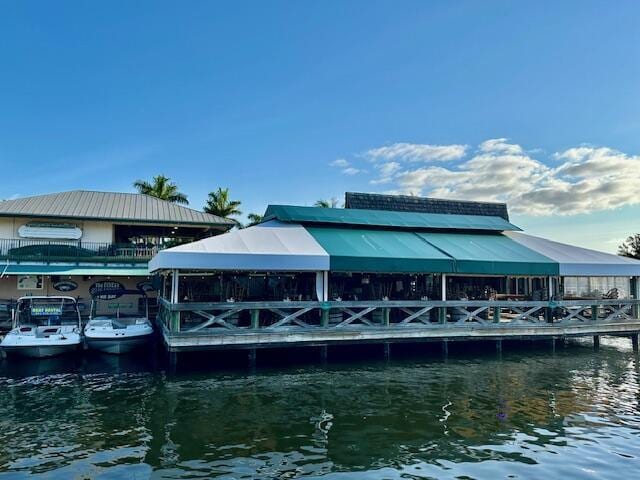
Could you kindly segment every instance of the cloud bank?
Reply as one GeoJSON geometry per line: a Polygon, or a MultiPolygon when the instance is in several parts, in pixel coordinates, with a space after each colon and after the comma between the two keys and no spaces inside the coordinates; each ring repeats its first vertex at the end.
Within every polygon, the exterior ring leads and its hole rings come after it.
{"type": "MultiPolygon", "coordinates": [[[[374,164],[375,178],[370,179],[370,184],[384,187],[387,192],[423,195],[446,198],[508,202],[511,212],[538,216],[549,215],[573,215],[613,209],[624,206],[640,204],[640,156],[627,154],[607,147],[581,146],[553,154],[544,162],[534,157],[535,150],[527,150],[505,138],[485,140],[473,150],[465,145],[438,145],[399,143],[370,149],[360,155],[374,164]]],[[[346,174],[366,173],[345,160],[345,164],[335,164],[346,174]]]]}

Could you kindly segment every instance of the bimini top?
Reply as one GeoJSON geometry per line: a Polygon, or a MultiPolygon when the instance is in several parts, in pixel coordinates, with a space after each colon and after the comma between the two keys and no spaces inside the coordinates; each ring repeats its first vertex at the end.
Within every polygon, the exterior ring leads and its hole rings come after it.
{"type": "Polygon", "coordinates": [[[252,227],[233,231],[191,243],[167,249],[158,253],[149,263],[149,270],[154,271],[166,269],[210,270],[286,271],[322,271],[329,270],[329,255],[301,225],[287,224],[276,221],[269,221],[252,227]]]}
{"type": "Polygon", "coordinates": [[[640,261],[634,259],[565,244],[517,232],[509,232],[507,236],[526,247],[550,258],[559,264],[559,275],[564,276],[640,276],[640,261]]]}
{"type": "Polygon", "coordinates": [[[270,205],[265,212],[265,219],[275,219],[285,222],[295,222],[303,224],[347,225],[373,227],[379,227],[403,229],[456,230],[489,231],[517,231],[521,229],[499,216],[460,215],[378,210],[308,207],[281,205],[270,205]]]}

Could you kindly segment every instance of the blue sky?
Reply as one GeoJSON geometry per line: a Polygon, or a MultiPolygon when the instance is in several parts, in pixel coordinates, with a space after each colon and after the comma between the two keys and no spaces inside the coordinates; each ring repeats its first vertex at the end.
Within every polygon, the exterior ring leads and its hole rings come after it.
{"type": "Polygon", "coordinates": [[[196,2],[0,2],[0,162],[3,172],[0,199],[77,188],[131,192],[132,181],[162,172],[178,183],[196,209],[202,206],[208,192],[222,185],[243,201],[244,212],[261,212],[268,203],[312,204],[317,198],[341,197],[344,191],[406,192],[462,198],[508,200],[514,221],[532,233],[612,252],[624,237],[640,230],[640,126],[640,4],[633,2],[549,2],[345,1],[318,2],[196,2]]]}

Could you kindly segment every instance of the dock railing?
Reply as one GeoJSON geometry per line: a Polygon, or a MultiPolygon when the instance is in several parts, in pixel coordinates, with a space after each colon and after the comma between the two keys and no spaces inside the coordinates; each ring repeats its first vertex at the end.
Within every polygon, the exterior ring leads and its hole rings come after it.
{"type": "Polygon", "coordinates": [[[627,322],[638,324],[640,300],[631,299],[599,300],[527,301],[334,301],[330,302],[302,301],[191,303],[187,302],[173,304],[164,299],[160,299],[159,319],[165,332],[171,335],[191,336],[216,334],[225,335],[252,331],[265,333],[289,331],[307,332],[324,330],[341,331],[371,329],[422,329],[450,327],[457,328],[491,329],[498,327],[526,327],[573,326],[627,322]]]}

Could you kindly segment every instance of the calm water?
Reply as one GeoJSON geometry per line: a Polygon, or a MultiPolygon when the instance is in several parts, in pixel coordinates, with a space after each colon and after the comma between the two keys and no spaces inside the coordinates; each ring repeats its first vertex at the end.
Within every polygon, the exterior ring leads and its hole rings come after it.
{"type": "Polygon", "coordinates": [[[389,361],[333,360],[326,366],[309,362],[293,367],[258,367],[257,371],[221,369],[227,357],[201,357],[190,360],[200,368],[168,375],[159,366],[132,359],[106,357],[2,364],[0,373],[0,479],[39,476],[47,478],[275,478],[320,477],[328,479],[505,478],[636,478],[640,473],[640,365],[627,340],[607,341],[596,353],[588,346],[571,346],[552,353],[549,347],[524,345],[506,350],[499,359],[493,349],[451,352],[446,361],[436,354],[407,354],[408,347],[401,347],[405,357],[389,361]]]}

